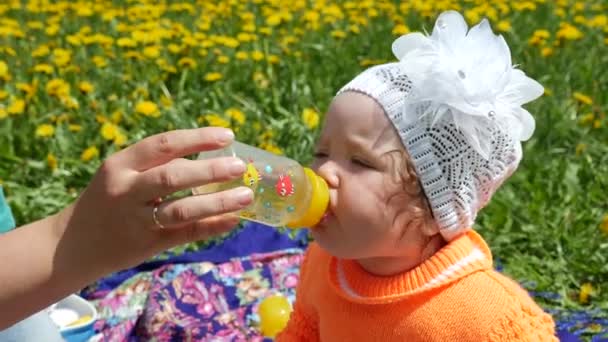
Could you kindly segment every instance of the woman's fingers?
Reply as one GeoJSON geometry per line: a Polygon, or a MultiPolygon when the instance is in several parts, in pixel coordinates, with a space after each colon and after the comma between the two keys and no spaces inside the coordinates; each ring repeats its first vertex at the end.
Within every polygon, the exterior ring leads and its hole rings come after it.
{"type": "Polygon", "coordinates": [[[143,206],[139,214],[147,224],[145,226],[161,226],[168,228],[179,226],[198,221],[202,219],[236,211],[244,208],[251,204],[253,200],[253,191],[245,186],[219,192],[202,195],[191,196],[161,203],[156,205],[156,212],[154,212],[155,206],[143,206]]]}
{"type": "Polygon", "coordinates": [[[176,229],[169,229],[160,231],[159,234],[162,244],[172,246],[179,245],[190,242],[200,241],[228,232],[238,224],[239,219],[236,215],[229,214],[206,218],[195,222],[192,222],[176,229]]]}
{"type": "Polygon", "coordinates": [[[164,164],[174,159],[193,154],[202,151],[217,149],[225,146],[231,143],[234,139],[234,135],[232,131],[226,128],[214,127],[205,127],[196,129],[178,130],[162,133],[148,137],[118,153],[113,156],[114,162],[118,164],[122,167],[138,171],[144,171],[153,167],[164,164]]]}
{"type": "Polygon", "coordinates": [[[163,165],[157,166],[139,174],[135,185],[137,196],[144,202],[148,202],[150,199],[169,195],[177,191],[188,189],[205,184],[226,181],[242,176],[246,169],[244,162],[237,158],[231,157],[223,157],[205,160],[189,160],[180,158],[163,165]]]}

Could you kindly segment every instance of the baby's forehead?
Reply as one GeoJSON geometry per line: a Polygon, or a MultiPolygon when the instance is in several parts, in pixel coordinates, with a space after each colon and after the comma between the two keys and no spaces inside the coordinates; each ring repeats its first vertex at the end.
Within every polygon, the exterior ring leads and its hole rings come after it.
{"type": "Polygon", "coordinates": [[[337,96],[332,102],[327,112],[323,129],[320,138],[319,143],[326,144],[332,141],[338,142],[341,140],[349,141],[374,148],[389,144],[393,147],[401,146],[401,142],[392,124],[381,107],[377,102],[367,95],[355,92],[346,92],[337,96]]]}

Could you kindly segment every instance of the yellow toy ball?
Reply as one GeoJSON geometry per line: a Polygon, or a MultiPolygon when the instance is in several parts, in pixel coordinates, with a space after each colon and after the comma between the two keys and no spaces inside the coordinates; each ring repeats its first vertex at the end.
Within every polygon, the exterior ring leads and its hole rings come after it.
{"type": "Polygon", "coordinates": [[[283,295],[273,295],[262,300],[258,309],[258,313],[260,318],[260,328],[262,333],[265,337],[274,338],[278,333],[284,329],[289,319],[290,314],[292,310],[290,303],[283,295]]]}

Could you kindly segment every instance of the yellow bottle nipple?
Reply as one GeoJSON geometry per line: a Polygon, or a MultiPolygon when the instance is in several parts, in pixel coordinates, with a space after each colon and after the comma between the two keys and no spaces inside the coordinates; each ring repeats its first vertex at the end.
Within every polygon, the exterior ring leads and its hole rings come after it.
{"type": "Polygon", "coordinates": [[[310,202],[306,211],[301,217],[291,222],[287,223],[287,227],[292,228],[312,227],[317,224],[321,220],[327,209],[329,202],[329,189],[327,184],[324,179],[319,176],[309,168],[304,168],[304,171],[311,187],[311,197],[310,202]]]}

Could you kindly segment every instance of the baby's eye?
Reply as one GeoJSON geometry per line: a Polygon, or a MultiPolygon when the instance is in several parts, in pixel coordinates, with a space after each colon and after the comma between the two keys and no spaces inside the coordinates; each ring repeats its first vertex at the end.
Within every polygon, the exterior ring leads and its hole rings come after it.
{"type": "Polygon", "coordinates": [[[360,167],[368,168],[370,169],[374,169],[374,168],[371,163],[368,162],[364,160],[357,158],[352,158],[351,161],[354,164],[360,167]]]}
{"type": "Polygon", "coordinates": [[[315,159],[320,159],[325,158],[327,157],[327,153],[318,151],[319,152],[315,152],[313,156],[314,156],[315,159]]]}

